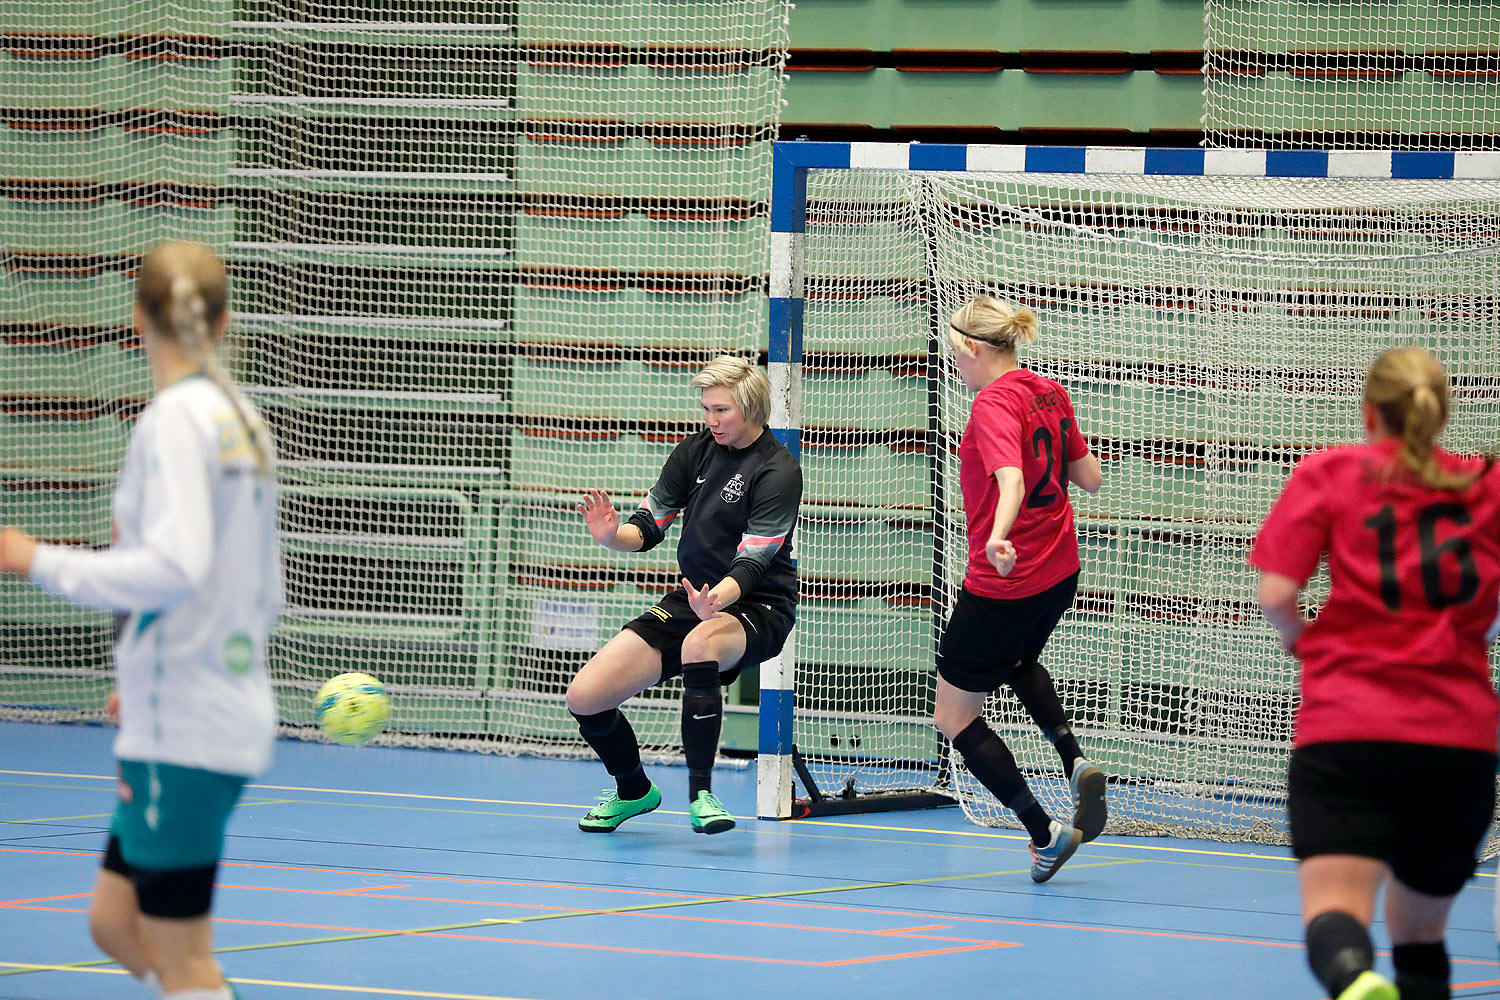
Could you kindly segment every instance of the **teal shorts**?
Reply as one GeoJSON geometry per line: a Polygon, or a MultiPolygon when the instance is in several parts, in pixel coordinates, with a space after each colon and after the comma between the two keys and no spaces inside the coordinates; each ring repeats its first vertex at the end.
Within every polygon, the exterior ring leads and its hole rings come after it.
{"type": "Polygon", "coordinates": [[[119,766],[118,801],[109,833],[117,839],[123,860],[135,870],[162,872],[213,866],[220,860],[227,821],[248,779],[242,777],[168,764],[120,760],[119,766]]]}

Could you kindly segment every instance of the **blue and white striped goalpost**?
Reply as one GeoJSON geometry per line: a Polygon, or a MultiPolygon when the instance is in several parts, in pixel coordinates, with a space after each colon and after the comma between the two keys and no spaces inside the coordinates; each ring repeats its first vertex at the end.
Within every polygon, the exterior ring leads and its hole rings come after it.
{"type": "MultiPolygon", "coordinates": [[[[769,374],[772,386],[771,431],[800,460],[801,449],[804,298],[804,259],[809,171],[888,171],[959,172],[995,174],[1104,175],[1247,178],[1317,178],[1363,180],[1500,180],[1500,153],[1483,151],[1344,151],[944,145],[793,141],[776,143],[770,207],[771,225],[768,325],[769,374]]],[[[793,728],[796,711],[796,631],[778,657],[761,665],[757,814],[763,818],[786,818],[793,814],[793,728]]]]}

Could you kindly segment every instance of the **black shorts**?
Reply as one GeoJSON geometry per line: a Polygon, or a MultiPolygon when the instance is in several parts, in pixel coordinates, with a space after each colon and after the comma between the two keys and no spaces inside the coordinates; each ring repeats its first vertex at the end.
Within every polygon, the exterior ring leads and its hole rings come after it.
{"type": "MultiPolygon", "coordinates": [[[[668,593],[653,607],[623,627],[637,634],[661,654],[663,682],[682,673],[681,647],[686,635],[702,621],[691,609],[685,590],[677,589],[668,593]]],[[[779,653],[793,626],[793,618],[753,598],[741,599],[724,611],[740,621],[746,634],[746,650],[736,665],[720,674],[721,684],[728,686],[738,677],[742,669],[761,663],[779,653]]]]}
{"type": "Polygon", "coordinates": [[[131,882],[136,891],[138,907],[144,915],[164,919],[190,919],[204,916],[210,912],[217,868],[217,864],[164,871],[149,871],[132,866],[124,859],[118,838],[111,833],[101,867],[122,876],[131,882]]]}
{"type": "Polygon", "coordinates": [[[1299,860],[1323,854],[1350,854],[1385,861],[1398,881],[1419,892],[1440,897],[1456,894],[1475,870],[1479,848],[1494,815],[1496,755],[1470,750],[1426,745],[1371,741],[1318,743],[1298,748],[1291,753],[1288,775],[1288,811],[1293,853],[1299,860]]]}
{"type": "Polygon", "coordinates": [[[998,599],[979,596],[962,587],[938,648],[936,664],[939,675],[951,685],[969,692],[992,692],[1004,684],[1018,664],[1036,661],[1062,615],[1072,606],[1078,583],[1077,572],[1040,593],[1016,599],[998,599]]]}

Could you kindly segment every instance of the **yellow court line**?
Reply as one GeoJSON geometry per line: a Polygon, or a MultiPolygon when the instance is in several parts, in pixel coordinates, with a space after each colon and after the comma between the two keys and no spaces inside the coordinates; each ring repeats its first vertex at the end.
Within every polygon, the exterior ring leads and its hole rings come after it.
{"type": "Polygon", "coordinates": [[[391,996],[430,998],[441,1000],[522,1000],[520,998],[460,993],[438,992],[344,985],[254,979],[234,977],[227,980],[234,984],[255,985],[315,990],[358,993],[391,996]]]}
{"type": "MultiPolygon", "coordinates": [[[[581,808],[577,803],[555,803],[409,793],[309,787],[250,784],[245,787],[273,790],[440,801],[573,809],[581,808]]],[[[980,831],[952,830],[859,824],[817,819],[781,821],[788,824],[855,829],[871,831],[924,834],[965,838],[1012,840],[1028,839],[1024,833],[999,834],[980,831]]],[[[1295,864],[1295,859],[1288,854],[1270,855],[1182,847],[1116,842],[1094,841],[1094,847],[1203,856],[1277,861],[1295,864]]],[[[8,770],[0,769],[0,774],[114,780],[111,776],[8,770]]],[[[687,815],[673,810],[657,810],[665,815],[687,815]]],[[[1495,873],[1475,873],[1482,878],[1497,878],[1495,873]]]]}
{"type": "MultiPolygon", "coordinates": [[[[797,889],[766,893],[708,897],[648,903],[616,908],[575,910],[508,918],[483,918],[479,920],[438,926],[363,932],[325,937],[215,948],[214,954],[224,954],[427,934],[504,925],[518,925],[578,917],[620,915],[693,906],[757,901],[820,895],[869,889],[887,888],[1013,875],[1025,869],[1015,869],[960,875],[943,875],[907,880],[797,889]]],[[[12,971],[0,972],[0,978],[40,971],[73,971],[114,964],[111,959],[100,959],[66,965],[21,965],[0,961],[0,966],[9,966],[12,971]]],[[[1098,867],[1139,862],[1121,860],[1097,862],[1082,867],[1098,867]]],[[[440,994],[400,993],[415,996],[445,996],[440,994]]]]}
{"type": "Polygon", "coordinates": [[[106,818],[114,816],[113,812],[96,814],[89,814],[73,816],[47,817],[26,819],[0,820],[0,825],[57,822],[73,820],[106,818]]]}
{"type": "MultiPolygon", "coordinates": [[[[1125,850],[1146,851],[1243,859],[1271,860],[1296,864],[1296,859],[1290,855],[1273,855],[1123,842],[1119,839],[1108,841],[1095,841],[1090,844],[1092,848],[1105,848],[1125,850]]],[[[793,824],[848,828],[870,831],[937,834],[947,836],[1017,840],[1028,839],[1024,833],[1006,834],[987,833],[980,831],[948,830],[856,824],[814,819],[784,821],[793,824]]],[[[1477,872],[1476,876],[1493,879],[1498,876],[1494,873],[1477,872]]]]}
{"type": "MultiPolygon", "coordinates": [[[[252,789],[319,793],[328,794],[474,803],[574,809],[580,808],[579,803],[562,803],[527,801],[400,792],[297,786],[286,786],[250,783],[244,788],[252,789]]],[[[21,776],[72,778],[115,781],[115,776],[26,771],[0,769],[0,774],[11,774],[21,776]]],[[[675,813],[660,809],[668,814],[687,815],[687,812],[675,813]]]]}
{"type": "MultiPolygon", "coordinates": [[[[792,824],[904,833],[923,833],[947,836],[988,839],[1019,840],[1030,839],[1025,833],[992,833],[981,831],[951,830],[858,824],[816,819],[800,819],[785,821],[792,824]]],[[[1156,845],[1096,841],[1091,844],[1096,848],[1114,848],[1188,854],[1296,862],[1290,855],[1269,855],[1156,845]]]]}
{"type": "MultiPolygon", "coordinates": [[[[255,985],[314,990],[360,993],[376,995],[428,998],[428,1000],[524,1000],[520,998],[460,993],[439,992],[373,987],[227,977],[227,981],[233,984],[255,985]]],[[[28,971],[61,971],[113,975],[128,975],[123,969],[92,968],[70,965],[54,965],[19,963],[0,961],[0,967],[21,969],[28,971]]]]}
{"type": "MultiPolygon", "coordinates": [[[[19,972],[56,971],[71,972],[83,972],[96,974],[119,975],[127,975],[126,971],[118,968],[96,968],[91,966],[97,965],[114,964],[112,960],[104,960],[99,962],[85,964],[79,963],[69,964],[21,963],[0,960],[0,967],[13,969],[19,972]]],[[[0,973],[0,975],[9,975],[17,973],[0,973]]]]}

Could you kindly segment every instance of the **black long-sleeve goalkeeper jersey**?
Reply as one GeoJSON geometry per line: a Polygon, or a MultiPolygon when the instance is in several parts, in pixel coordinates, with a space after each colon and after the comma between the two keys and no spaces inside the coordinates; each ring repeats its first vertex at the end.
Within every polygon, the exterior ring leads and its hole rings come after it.
{"type": "Polygon", "coordinates": [[[802,493],[802,471],[788,450],[767,430],[745,449],[733,450],[716,443],[707,428],[684,439],[672,452],[643,504],[628,519],[644,536],[643,552],[662,542],[666,529],[681,511],[685,513],[677,554],[681,574],[696,587],[711,586],[730,575],[740,585],[742,600],[753,599],[794,619],[797,596],[796,572],[791,556],[795,524],[802,493]]]}

